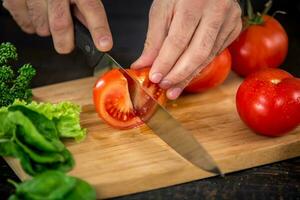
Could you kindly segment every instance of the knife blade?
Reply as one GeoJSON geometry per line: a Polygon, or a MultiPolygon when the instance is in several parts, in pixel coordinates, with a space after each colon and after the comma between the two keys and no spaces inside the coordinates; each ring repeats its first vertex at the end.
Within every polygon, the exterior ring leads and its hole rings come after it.
{"type": "MultiPolygon", "coordinates": [[[[197,167],[209,172],[222,175],[222,173],[217,164],[209,154],[188,130],[183,127],[176,119],[147,92],[137,80],[133,77],[107,53],[103,53],[97,50],[89,33],[85,27],[76,20],[74,20],[75,30],[76,46],[83,50],[89,65],[94,67],[94,76],[97,76],[105,71],[115,68],[119,69],[122,74],[132,83],[128,84],[131,101],[134,102],[138,102],[140,97],[134,94],[136,87],[143,92],[143,98],[147,98],[147,105],[151,106],[155,106],[156,110],[151,117],[147,116],[141,112],[136,113],[139,118],[160,138],[180,155],[185,159],[197,167]]],[[[133,103],[133,107],[136,108],[136,105],[133,103]]]]}

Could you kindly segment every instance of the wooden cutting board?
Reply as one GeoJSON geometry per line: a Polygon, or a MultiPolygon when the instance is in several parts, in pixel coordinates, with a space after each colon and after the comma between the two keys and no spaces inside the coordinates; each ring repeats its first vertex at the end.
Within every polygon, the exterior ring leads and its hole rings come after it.
{"type": "MultiPolygon", "coordinates": [[[[34,89],[35,100],[42,101],[57,102],[65,100],[69,100],[82,105],[81,123],[88,131],[88,138],[81,143],[71,142],[65,143],[76,159],[76,167],[69,173],[87,181],[95,187],[99,198],[106,198],[150,190],[213,176],[212,175],[195,167],[181,157],[154,134],[145,126],[135,129],[125,131],[114,129],[105,124],[97,117],[92,102],[92,89],[95,78],[87,78],[34,89]]],[[[231,74],[230,78],[221,86],[202,94],[182,96],[179,100],[168,103],[167,108],[186,128],[190,130],[211,154],[225,173],[236,171],[299,156],[300,152],[300,127],[286,136],[275,138],[269,138],[257,135],[248,129],[238,117],[235,107],[235,93],[241,81],[237,76],[231,74]]],[[[6,160],[18,176],[23,180],[26,176],[15,159],[6,158],[6,160]]]]}

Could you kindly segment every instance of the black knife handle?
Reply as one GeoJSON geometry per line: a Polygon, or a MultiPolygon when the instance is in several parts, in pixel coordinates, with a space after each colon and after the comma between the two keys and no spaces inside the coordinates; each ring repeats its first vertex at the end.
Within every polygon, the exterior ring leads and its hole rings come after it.
{"type": "Polygon", "coordinates": [[[96,66],[101,59],[103,57],[104,53],[99,51],[94,44],[93,40],[87,28],[82,24],[79,21],[76,17],[73,17],[74,26],[75,34],[75,46],[82,50],[85,55],[86,58],[89,66],[93,67],[96,66]]]}

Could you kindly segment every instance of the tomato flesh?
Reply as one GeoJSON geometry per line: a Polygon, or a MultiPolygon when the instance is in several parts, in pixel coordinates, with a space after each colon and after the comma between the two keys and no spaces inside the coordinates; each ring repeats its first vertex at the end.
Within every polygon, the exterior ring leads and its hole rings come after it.
{"type": "MultiPolygon", "coordinates": [[[[151,116],[155,109],[155,106],[149,104],[148,95],[143,94],[143,91],[133,87],[135,86],[122,72],[117,69],[113,69],[102,76],[98,79],[94,87],[93,94],[94,102],[96,110],[101,118],[108,124],[116,128],[123,129],[128,129],[140,126],[144,123],[140,118],[146,119],[151,116]],[[129,89],[133,89],[135,91],[130,91],[132,96],[130,96],[129,89]],[[137,101],[132,103],[131,100],[137,101]],[[133,98],[137,96],[140,98],[133,98]]],[[[140,70],[136,70],[128,69],[127,72],[138,81],[147,92],[149,94],[159,102],[163,105],[166,102],[165,91],[161,89],[158,85],[151,82],[148,78],[149,68],[145,68],[140,70]]]]}

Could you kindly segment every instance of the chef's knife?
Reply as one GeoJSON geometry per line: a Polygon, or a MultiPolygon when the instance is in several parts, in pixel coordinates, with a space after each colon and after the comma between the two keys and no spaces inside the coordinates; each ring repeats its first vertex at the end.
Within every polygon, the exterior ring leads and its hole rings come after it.
{"type": "MultiPolygon", "coordinates": [[[[98,51],[94,44],[89,32],[87,30],[81,23],[74,18],[76,46],[80,48],[83,51],[90,66],[94,67],[94,75],[97,76],[107,70],[114,68],[118,68],[132,84],[129,84],[129,91],[132,102],[138,102],[140,97],[134,94],[136,89],[141,90],[146,94],[142,97],[148,99],[148,106],[156,106],[156,110],[150,118],[142,114],[144,112],[138,112],[137,114],[144,123],[158,136],[184,158],[196,166],[211,173],[222,174],[216,163],[208,153],[189,131],[184,128],[172,115],[144,90],[138,81],[134,78],[108,54],[98,51]]],[[[136,109],[135,105],[132,106],[136,109]]]]}

